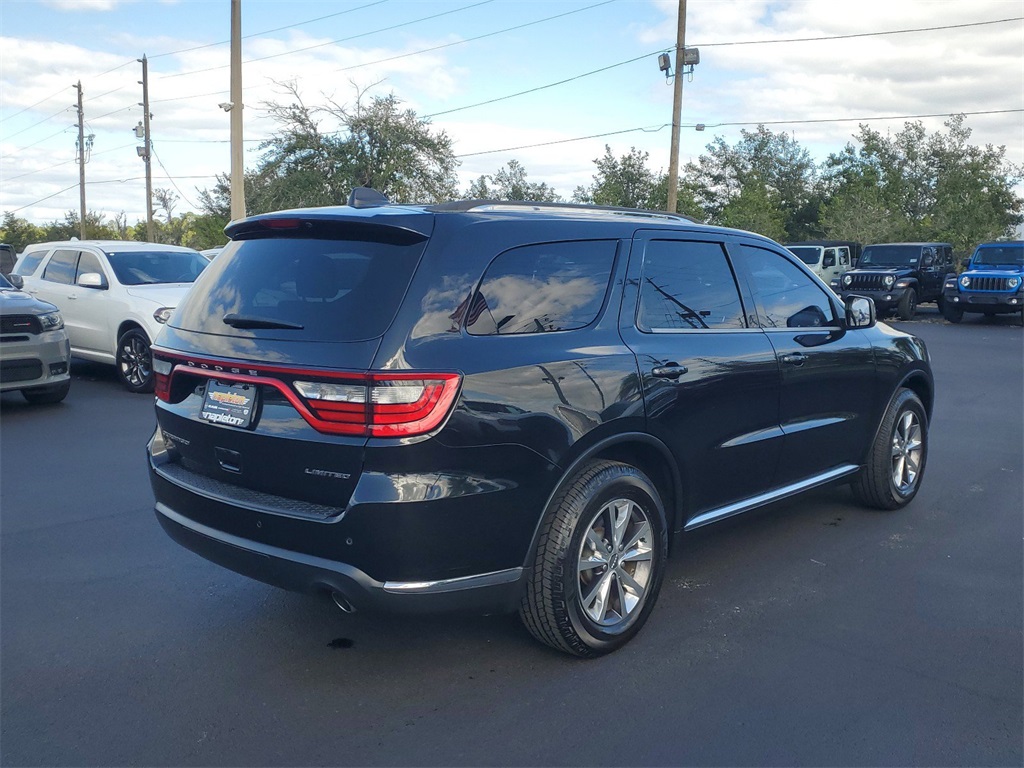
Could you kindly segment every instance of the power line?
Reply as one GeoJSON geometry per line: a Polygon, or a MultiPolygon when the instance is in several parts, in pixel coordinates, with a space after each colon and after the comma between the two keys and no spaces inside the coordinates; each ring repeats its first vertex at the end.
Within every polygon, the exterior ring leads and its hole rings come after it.
{"type": "Polygon", "coordinates": [[[8,141],[13,138],[58,116],[74,108],[73,106],[69,106],[13,134],[3,139],[3,141],[8,141]]]}
{"type": "Polygon", "coordinates": [[[391,61],[412,56],[435,51],[483,39],[507,32],[519,30],[542,23],[578,13],[609,4],[618,0],[605,0],[597,3],[552,16],[547,17],[515,26],[509,27],[480,35],[416,51],[340,68],[334,71],[341,72],[391,61]]]}
{"type": "Polygon", "coordinates": [[[10,115],[0,118],[0,123],[17,116],[29,110],[63,94],[68,89],[62,89],[34,103],[10,115]]]}
{"type": "MultiPolygon", "coordinates": [[[[870,117],[809,119],[765,121],[744,121],[701,124],[695,123],[682,125],[682,127],[695,128],[700,124],[710,128],[767,125],[792,125],[826,123],[859,122],[869,123],[873,121],[946,117],[957,115],[972,116],[1015,113],[1024,113],[1024,108],[1018,109],[971,111],[967,112],[959,111],[923,114],[874,116],[870,117]]],[[[657,132],[671,125],[667,123],[657,126],[638,127],[599,134],[511,147],[460,154],[454,157],[461,158],[555,145],[634,132],[657,132]]]]}
{"type": "Polygon", "coordinates": [[[1019,16],[1004,19],[931,27],[905,29],[877,32],[803,38],[718,42],[693,44],[704,48],[743,45],[751,45],[835,40],[891,35],[965,28],[1005,23],[1024,20],[1024,17],[1019,16]]]}
{"type": "Polygon", "coordinates": [[[59,135],[66,133],[69,127],[66,127],[37,141],[32,144],[17,148],[14,153],[0,156],[3,158],[9,158],[14,156],[14,154],[35,146],[59,135]]]}
{"type": "MultiPolygon", "coordinates": [[[[284,26],[242,36],[242,39],[248,39],[301,26],[323,20],[343,15],[388,2],[388,0],[378,0],[365,5],[339,12],[330,14],[284,26]]],[[[150,60],[194,51],[230,43],[230,40],[226,40],[192,47],[150,56],[150,60]]]]}
{"type": "MultiPolygon", "coordinates": [[[[12,214],[33,206],[76,188],[79,186],[77,182],[70,186],[25,205],[7,212],[12,214]]],[[[86,185],[103,184],[121,184],[134,181],[144,180],[144,177],[130,177],[118,179],[87,181],[86,185]]],[[[216,178],[216,175],[192,175],[188,176],[177,177],[180,179],[207,179],[216,178]]]]}
{"type": "Polygon", "coordinates": [[[631,59],[613,64],[568,78],[522,91],[494,98],[489,100],[438,112],[422,116],[427,119],[456,112],[505,100],[535,92],[567,83],[647,58],[658,54],[660,50],[652,53],[647,53],[631,59]]]}
{"type": "Polygon", "coordinates": [[[156,152],[155,145],[151,145],[152,152],[158,163],[163,170],[167,178],[185,201],[190,206],[193,208],[198,208],[185,194],[178,186],[174,178],[169,173],[156,152]]]}
{"type": "MultiPolygon", "coordinates": [[[[374,30],[343,38],[267,56],[246,60],[242,64],[248,64],[303,52],[384,32],[393,30],[460,12],[491,3],[496,0],[480,0],[469,5],[416,19],[387,27],[374,30]]],[[[213,67],[161,76],[161,80],[225,69],[230,65],[221,65],[213,67]]]]}

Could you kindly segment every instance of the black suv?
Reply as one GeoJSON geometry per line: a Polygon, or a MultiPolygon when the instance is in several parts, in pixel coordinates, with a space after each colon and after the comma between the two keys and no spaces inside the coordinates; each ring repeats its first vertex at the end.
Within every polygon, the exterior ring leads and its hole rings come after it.
{"type": "Polygon", "coordinates": [[[831,281],[831,287],[844,298],[853,294],[872,297],[879,317],[885,317],[895,310],[901,320],[913,319],[918,303],[935,301],[943,310],[943,287],[947,276],[955,273],[951,244],[936,243],[906,243],[874,244],[864,247],[856,269],[847,272],[838,279],[831,281]]]}
{"type": "Polygon", "coordinates": [[[633,210],[473,201],[422,207],[385,204],[362,190],[369,203],[259,215],[229,224],[230,243],[202,274],[153,345],[158,427],[147,449],[158,519],[172,538],[214,562],[272,584],[300,591],[329,593],[342,609],[518,611],[531,634],[556,648],[586,657],[606,653],[624,644],[640,629],[655,603],[673,535],[833,482],[848,482],[869,506],[895,510],[916,496],[924,469],[934,385],[924,345],[916,338],[877,324],[870,300],[853,296],[845,306],[786,249],[757,235],[697,224],[678,216],[633,210]]]}

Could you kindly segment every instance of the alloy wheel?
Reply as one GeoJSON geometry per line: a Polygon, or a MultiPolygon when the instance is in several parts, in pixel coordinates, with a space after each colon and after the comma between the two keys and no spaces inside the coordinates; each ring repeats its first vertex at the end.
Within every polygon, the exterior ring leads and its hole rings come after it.
{"type": "Polygon", "coordinates": [[[916,414],[911,410],[905,410],[898,421],[892,437],[892,482],[899,493],[905,496],[913,490],[917,482],[922,459],[923,444],[921,424],[916,414]]]}
{"type": "Polygon", "coordinates": [[[631,499],[619,498],[605,504],[592,520],[581,543],[577,566],[579,582],[579,601],[583,611],[589,619],[606,631],[621,631],[631,624],[637,617],[648,593],[653,572],[653,533],[647,510],[631,499]]]}
{"type": "Polygon", "coordinates": [[[138,335],[132,334],[122,342],[120,363],[122,375],[132,386],[141,387],[148,381],[151,371],[151,357],[149,347],[138,335]]]}

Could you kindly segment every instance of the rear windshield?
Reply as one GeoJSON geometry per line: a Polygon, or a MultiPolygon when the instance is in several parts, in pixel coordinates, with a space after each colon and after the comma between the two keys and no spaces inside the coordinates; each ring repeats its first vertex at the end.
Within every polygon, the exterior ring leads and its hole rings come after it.
{"type": "Polygon", "coordinates": [[[139,285],[181,283],[193,283],[209,262],[196,251],[161,251],[145,251],[107,252],[107,257],[120,285],[139,285]]]}
{"type": "Polygon", "coordinates": [[[309,341],[356,341],[381,337],[394,318],[425,246],[425,241],[408,244],[383,243],[378,241],[277,237],[231,242],[210,264],[180,306],[171,323],[178,328],[212,334],[309,341]]]}
{"type": "Polygon", "coordinates": [[[818,247],[798,246],[788,246],[787,249],[797,256],[800,260],[809,265],[813,266],[817,264],[820,258],[822,249],[818,247]]]}
{"type": "Polygon", "coordinates": [[[973,260],[975,264],[1024,266],[1024,245],[1007,245],[1005,246],[989,246],[977,249],[973,260]]]}

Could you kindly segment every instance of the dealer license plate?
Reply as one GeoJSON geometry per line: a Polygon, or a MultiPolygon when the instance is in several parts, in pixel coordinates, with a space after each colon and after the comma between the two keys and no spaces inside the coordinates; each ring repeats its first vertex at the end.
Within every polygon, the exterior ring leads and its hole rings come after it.
{"type": "Polygon", "coordinates": [[[210,379],[207,385],[200,416],[202,419],[215,423],[228,425],[241,428],[247,428],[251,426],[256,405],[257,387],[251,384],[230,384],[210,379]]]}

